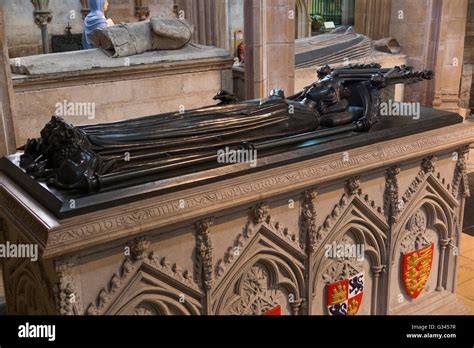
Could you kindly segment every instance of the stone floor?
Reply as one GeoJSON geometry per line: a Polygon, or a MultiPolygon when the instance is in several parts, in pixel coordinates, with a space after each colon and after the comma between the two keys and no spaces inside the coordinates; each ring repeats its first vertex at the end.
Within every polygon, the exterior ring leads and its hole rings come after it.
{"type": "Polygon", "coordinates": [[[470,173],[469,176],[470,189],[471,193],[471,197],[466,200],[464,219],[463,226],[463,230],[468,234],[472,236],[474,236],[474,214],[471,212],[474,212],[474,173],[470,173]]]}
{"type": "Polygon", "coordinates": [[[464,232],[461,237],[461,243],[459,261],[459,267],[457,279],[457,292],[459,300],[470,308],[470,313],[474,315],[474,237],[464,232]]]}

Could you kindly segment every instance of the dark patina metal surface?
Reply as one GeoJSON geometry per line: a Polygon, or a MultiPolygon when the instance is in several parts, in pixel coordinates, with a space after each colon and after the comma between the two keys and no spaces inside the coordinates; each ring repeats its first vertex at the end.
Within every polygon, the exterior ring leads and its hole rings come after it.
{"type": "Polygon", "coordinates": [[[219,105],[178,113],[170,113],[113,123],[75,127],[54,116],[41,132],[41,138],[29,140],[24,147],[24,154],[10,156],[1,160],[0,169],[25,188],[59,217],[65,217],[86,211],[155,195],[261,170],[368,144],[459,122],[459,118],[452,114],[424,111],[423,122],[394,117],[385,117],[380,123],[380,90],[389,85],[399,83],[413,83],[433,76],[429,71],[415,72],[409,67],[396,67],[392,69],[382,69],[374,64],[358,66],[351,66],[334,70],[326,67],[317,72],[320,80],[295,95],[285,98],[283,91],[275,90],[267,99],[238,102],[228,93],[222,92],[214,98],[221,101],[219,105]],[[258,150],[258,162],[254,168],[245,164],[222,164],[217,161],[217,151],[225,147],[236,149],[258,150]],[[75,207],[69,210],[67,202],[71,199],[75,200],[75,207]]]}

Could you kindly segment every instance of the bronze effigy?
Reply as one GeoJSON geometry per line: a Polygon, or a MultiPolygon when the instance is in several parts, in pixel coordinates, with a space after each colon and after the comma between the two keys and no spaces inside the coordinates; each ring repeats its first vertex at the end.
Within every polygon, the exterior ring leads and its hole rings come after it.
{"type": "Polygon", "coordinates": [[[295,95],[286,98],[282,90],[273,90],[269,98],[239,102],[230,94],[223,92],[215,97],[222,102],[217,105],[181,112],[175,112],[106,124],[74,126],[55,116],[41,131],[41,138],[28,140],[19,165],[31,176],[61,190],[73,190],[86,193],[104,191],[118,186],[123,187],[154,181],[157,175],[172,174],[186,168],[204,164],[217,166],[217,151],[222,148],[241,149],[250,148],[265,153],[293,144],[316,139],[322,142],[350,132],[367,132],[380,119],[380,90],[389,85],[400,83],[412,83],[432,78],[432,71],[415,72],[411,67],[403,66],[390,69],[382,69],[376,64],[350,66],[336,69],[326,66],[318,71],[319,80],[295,95]]]}

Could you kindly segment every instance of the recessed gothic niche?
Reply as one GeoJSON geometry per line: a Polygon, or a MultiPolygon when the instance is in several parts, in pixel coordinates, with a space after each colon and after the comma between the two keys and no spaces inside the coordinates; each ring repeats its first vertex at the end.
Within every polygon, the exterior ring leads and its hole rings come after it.
{"type": "Polygon", "coordinates": [[[327,229],[325,234],[326,238],[322,241],[312,259],[311,263],[314,271],[311,283],[311,313],[315,315],[328,315],[326,301],[326,285],[347,279],[360,273],[364,273],[363,299],[357,314],[383,314],[386,303],[383,295],[386,284],[384,268],[386,256],[387,231],[388,227],[383,215],[378,209],[373,209],[361,199],[360,189],[358,195],[343,196],[340,203],[335,207],[331,216],[333,221],[327,229]],[[361,259],[336,255],[325,256],[326,246],[334,244],[339,245],[357,245],[363,248],[363,255],[361,259]]]}
{"type": "Polygon", "coordinates": [[[241,251],[240,255],[234,255],[232,247],[217,263],[216,272],[215,287],[212,292],[212,313],[218,315],[264,315],[276,310],[283,315],[300,314],[302,301],[305,292],[304,277],[304,263],[305,255],[303,247],[299,244],[296,235],[272,220],[265,205],[260,205],[253,211],[249,220],[242,233],[233,245],[239,246],[241,251]]]}
{"type": "Polygon", "coordinates": [[[395,309],[421,301],[429,293],[451,289],[453,285],[447,283],[446,275],[450,266],[454,266],[454,257],[450,246],[457,245],[457,233],[452,232],[456,230],[452,207],[434,193],[433,188],[428,186],[426,194],[414,204],[414,209],[408,209],[413,213],[401,219],[394,233],[391,273],[391,281],[392,287],[390,295],[390,308],[395,309]],[[403,255],[429,246],[432,242],[434,246],[432,263],[428,279],[424,288],[416,299],[409,296],[405,288],[402,274],[403,266],[403,255]]]}
{"type": "Polygon", "coordinates": [[[93,313],[89,310],[89,314],[122,315],[200,315],[200,302],[196,299],[183,287],[176,286],[175,281],[169,281],[166,276],[158,272],[152,267],[143,263],[132,277],[122,283],[118,287],[116,292],[109,295],[102,292],[99,296],[99,309],[104,308],[98,313],[93,313]],[[100,306],[100,300],[105,300],[103,306],[100,306]],[[110,305],[107,305],[107,300],[111,301],[110,305]]]}
{"type": "Polygon", "coordinates": [[[11,282],[6,285],[6,296],[16,299],[12,303],[7,309],[9,313],[17,315],[50,315],[55,314],[52,312],[53,304],[52,306],[53,299],[49,297],[50,292],[46,288],[47,281],[45,275],[44,270],[39,262],[31,262],[27,259],[22,259],[18,261],[15,260],[16,263],[13,274],[10,275],[11,282]]]}
{"type": "Polygon", "coordinates": [[[92,315],[199,315],[202,311],[202,295],[200,290],[194,282],[190,271],[182,269],[179,265],[170,263],[167,258],[159,255],[154,251],[148,251],[149,241],[145,238],[139,238],[131,242],[131,255],[126,257],[118,272],[112,275],[106,287],[100,291],[95,300],[87,306],[85,314],[92,315]]]}

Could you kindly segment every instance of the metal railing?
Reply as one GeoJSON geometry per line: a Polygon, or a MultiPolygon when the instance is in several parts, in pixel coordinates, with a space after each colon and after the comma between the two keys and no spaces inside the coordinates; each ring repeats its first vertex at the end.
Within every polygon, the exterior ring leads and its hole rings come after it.
{"type": "Polygon", "coordinates": [[[310,9],[311,14],[316,14],[321,15],[324,19],[324,21],[328,22],[332,21],[336,25],[342,25],[342,0],[312,0],[311,3],[311,11],[310,9]]]}

